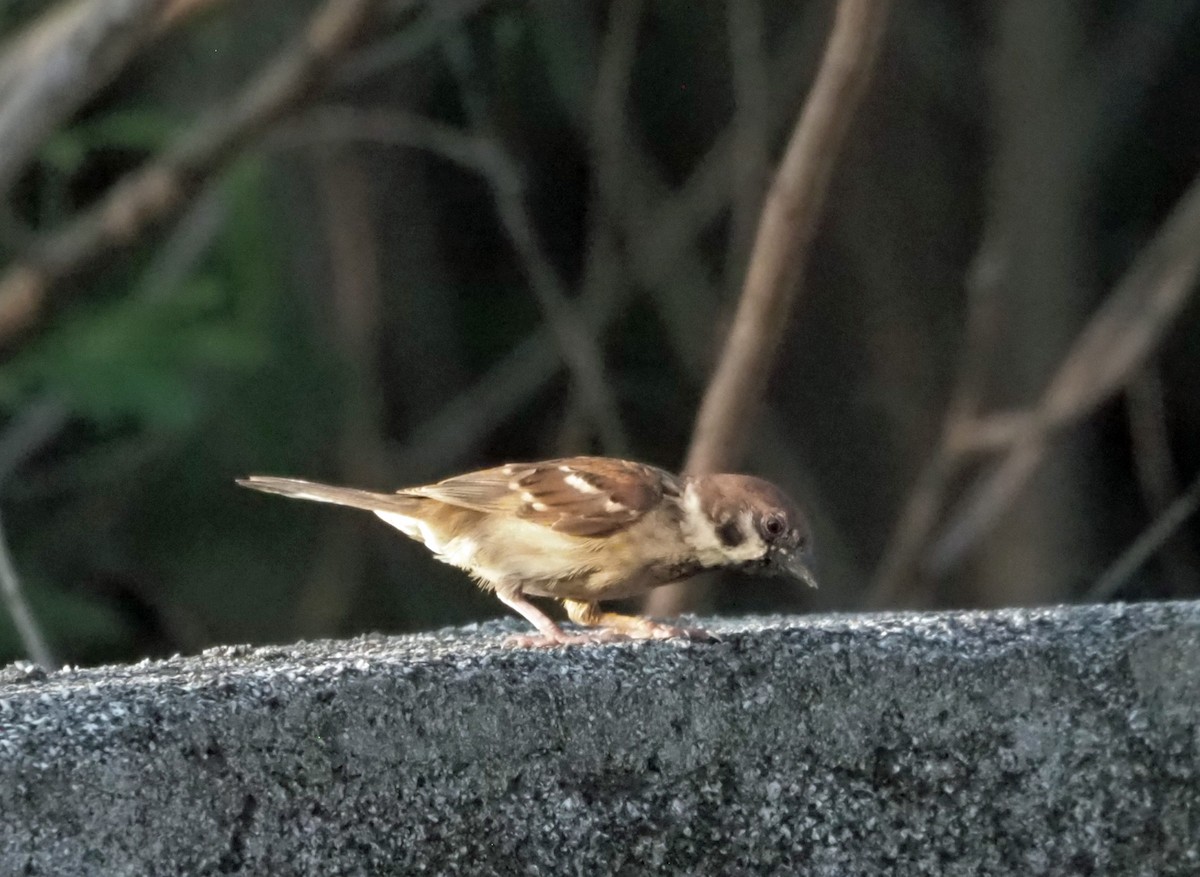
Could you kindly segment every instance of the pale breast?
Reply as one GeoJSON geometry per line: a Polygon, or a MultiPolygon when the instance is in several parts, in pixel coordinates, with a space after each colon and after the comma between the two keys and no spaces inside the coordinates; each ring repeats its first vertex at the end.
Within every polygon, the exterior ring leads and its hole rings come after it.
{"type": "Polygon", "coordinates": [[[638,596],[657,586],[695,572],[687,547],[678,534],[677,511],[665,506],[650,513],[630,527],[603,537],[573,536],[523,518],[463,511],[464,519],[451,527],[434,528],[428,522],[393,512],[377,512],[379,517],[426,545],[438,559],[468,572],[487,586],[519,582],[522,591],[531,595],[591,601],[638,596]]]}

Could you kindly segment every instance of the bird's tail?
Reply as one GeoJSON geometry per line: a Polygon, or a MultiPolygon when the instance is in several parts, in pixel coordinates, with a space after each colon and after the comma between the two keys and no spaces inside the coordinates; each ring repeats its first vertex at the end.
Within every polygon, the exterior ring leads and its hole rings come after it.
{"type": "Polygon", "coordinates": [[[353,507],[375,512],[390,512],[411,513],[423,500],[419,497],[402,494],[380,493],[344,487],[323,484],[297,479],[267,476],[250,476],[243,479],[235,479],[239,485],[265,492],[289,497],[353,507]]]}

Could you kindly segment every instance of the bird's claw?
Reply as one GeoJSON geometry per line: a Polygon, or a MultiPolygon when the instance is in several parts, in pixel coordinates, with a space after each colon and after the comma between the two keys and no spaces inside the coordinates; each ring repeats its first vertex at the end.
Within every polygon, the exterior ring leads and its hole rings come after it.
{"type": "Polygon", "coordinates": [[[647,638],[655,640],[683,639],[695,642],[713,643],[720,642],[720,638],[708,631],[701,628],[681,627],[656,622],[650,630],[647,638]]]}
{"type": "Polygon", "coordinates": [[[599,644],[643,640],[662,641],[678,639],[704,643],[716,643],[722,641],[714,634],[701,628],[675,626],[657,622],[648,622],[647,626],[630,630],[619,630],[608,628],[600,628],[576,632],[569,632],[559,629],[529,634],[515,634],[505,638],[504,645],[511,648],[530,649],[556,648],[562,646],[599,644]]]}
{"type": "Polygon", "coordinates": [[[539,632],[535,634],[515,634],[507,637],[504,643],[506,647],[527,649],[540,648],[552,648],[571,645],[601,644],[627,640],[626,636],[611,630],[596,630],[572,633],[558,629],[550,632],[539,632]]]}

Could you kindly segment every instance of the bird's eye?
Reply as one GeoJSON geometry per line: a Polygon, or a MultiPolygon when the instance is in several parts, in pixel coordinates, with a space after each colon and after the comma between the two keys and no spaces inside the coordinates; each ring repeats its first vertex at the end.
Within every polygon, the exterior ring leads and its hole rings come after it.
{"type": "Polygon", "coordinates": [[[778,515],[769,515],[763,521],[762,527],[764,534],[768,537],[773,539],[782,535],[786,529],[786,524],[782,517],[778,515]]]}

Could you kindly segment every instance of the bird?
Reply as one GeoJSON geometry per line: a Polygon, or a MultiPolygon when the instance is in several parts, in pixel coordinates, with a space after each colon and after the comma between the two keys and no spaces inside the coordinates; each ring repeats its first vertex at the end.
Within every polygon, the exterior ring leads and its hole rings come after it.
{"type": "Polygon", "coordinates": [[[514,646],[543,647],[639,639],[716,639],[706,631],[604,610],[600,602],[640,596],[661,585],[683,580],[707,570],[736,569],[767,574],[786,574],[816,588],[810,563],[811,539],[808,521],[797,505],[773,483],[753,476],[736,474],[676,475],[644,463],[606,457],[579,456],[526,463],[512,463],[458,475],[431,484],[382,493],[291,478],[257,475],[236,479],[239,485],[268,493],[368,510],[430,550],[437,559],[463,570],[533,626],[537,633],[510,638],[514,646]],[[568,617],[584,629],[580,632],[566,631],[529,598],[544,597],[562,601],[568,617]]]}

